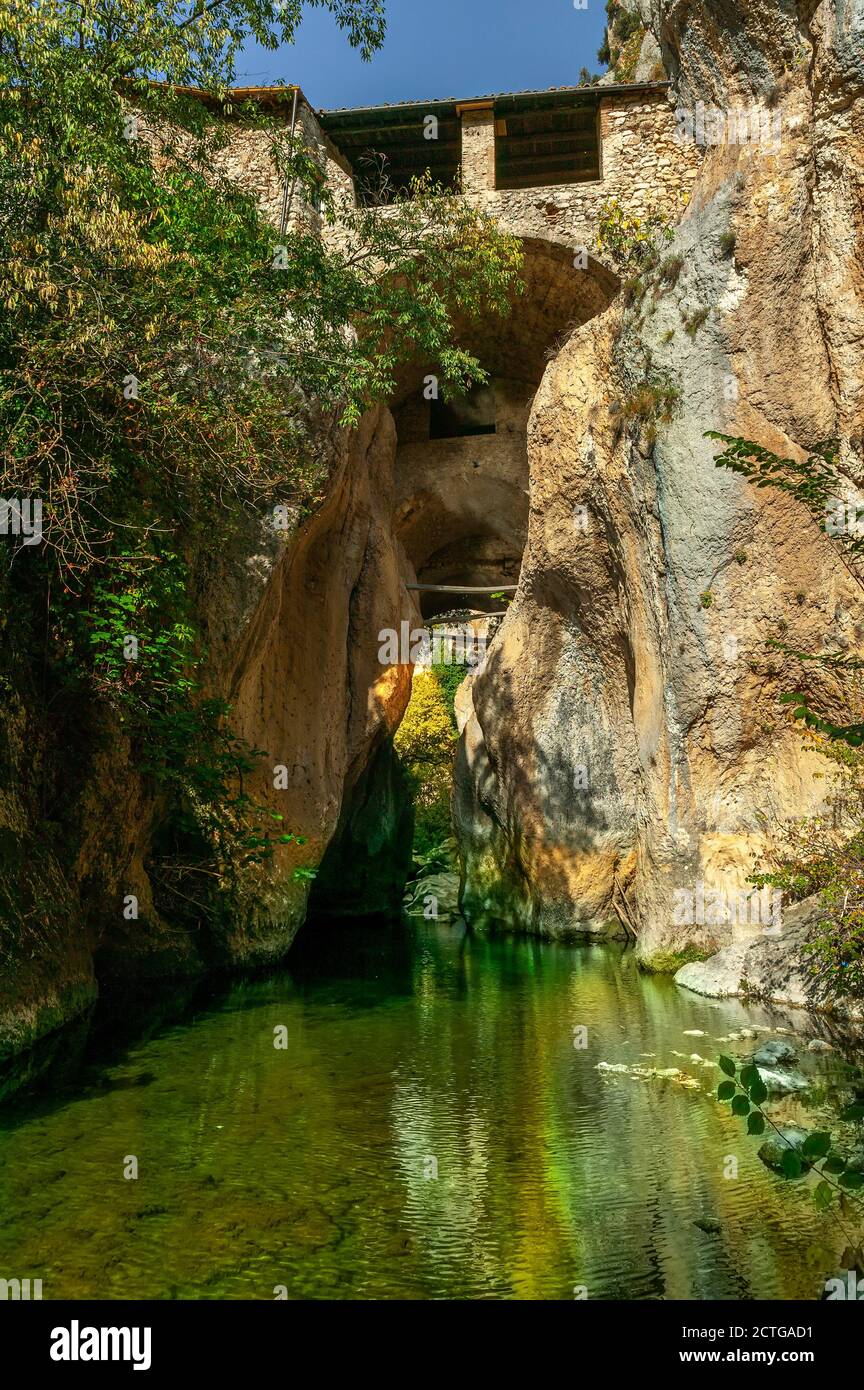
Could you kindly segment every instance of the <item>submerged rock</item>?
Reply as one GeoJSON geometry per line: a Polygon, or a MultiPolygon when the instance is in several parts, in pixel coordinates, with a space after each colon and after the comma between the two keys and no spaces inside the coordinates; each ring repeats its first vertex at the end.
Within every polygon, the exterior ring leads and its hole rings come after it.
{"type": "Polygon", "coordinates": [[[596,1070],[607,1073],[632,1076],[638,1079],[656,1079],[671,1080],[687,1088],[699,1088],[699,1082],[684,1073],[678,1068],[650,1068],[620,1063],[616,1064],[601,1062],[596,1065],[596,1070]]]}
{"type": "Polygon", "coordinates": [[[773,1095],[787,1095],[799,1093],[810,1088],[811,1083],[804,1075],[798,1072],[783,1070],[775,1070],[759,1067],[759,1073],[769,1093],[773,1095]]]}
{"type": "Polygon", "coordinates": [[[808,1136],[808,1132],[796,1126],[789,1126],[768,1138],[758,1149],[758,1156],[765,1165],[776,1171],[782,1171],[783,1156],[791,1149],[798,1153],[805,1171],[813,1165],[800,1153],[804,1143],[808,1136]]]}

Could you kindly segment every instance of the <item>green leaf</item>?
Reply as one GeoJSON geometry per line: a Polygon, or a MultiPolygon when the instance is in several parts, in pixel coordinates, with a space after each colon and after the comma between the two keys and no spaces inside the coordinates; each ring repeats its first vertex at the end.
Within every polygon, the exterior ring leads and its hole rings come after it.
{"type": "Polygon", "coordinates": [[[834,1196],[834,1192],[831,1186],[826,1182],[822,1181],[816,1187],[813,1194],[814,1202],[819,1209],[825,1209],[832,1203],[834,1196]]]}
{"type": "Polygon", "coordinates": [[[749,1114],[747,1121],[747,1130],[749,1134],[760,1135],[764,1133],[765,1127],[765,1119],[763,1115],[756,1111],[754,1111],[749,1114]]]}
{"type": "Polygon", "coordinates": [[[846,1160],[839,1153],[831,1153],[826,1159],[823,1165],[823,1171],[833,1175],[843,1173],[846,1167],[846,1160]]]}
{"type": "Polygon", "coordinates": [[[741,1116],[749,1115],[750,1109],[750,1103],[746,1096],[739,1094],[734,1097],[731,1107],[732,1113],[741,1116]]]}
{"type": "Polygon", "coordinates": [[[726,1080],[719,1084],[717,1090],[718,1100],[725,1101],[731,1099],[736,1093],[736,1086],[734,1082],[730,1080],[726,1080]]]}
{"type": "Polygon", "coordinates": [[[800,1177],[803,1170],[803,1166],[801,1158],[797,1152],[790,1148],[783,1153],[781,1161],[781,1168],[784,1176],[790,1180],[794,1180],[800,1177]]]}
{"type": "Polygon", "coordinates": [[[802,1154],[809,1159],[819,1159],[827,1155],[831,1147],[831,1133],[817,1131],[808,1135],[802,1146],[802,1154]]]}
{"type": "Polygon", "coordinates": [[[742,1067],[740,1074],[740,1084],[744,1087],[749,1090],[754,1083],[760,1080],[760,1075],[758,1069],[751,1063],[742,1067]]]}
{"type": "Polygon", "coordinates": [[[717,1061],[722,1071],[732,1078],[736,1075],[736,1064],[731,1058],[721,1055],[717,1061]]]}
{"type": "Polygon", "coordinates": [[[846,1171],[839,1176],[838,1181],[841,1187],[847,1190],[858,1190],[864,1186],[864,1173],[853,1171],[846,1171]]]}
{"type": "Polygon", "coordinates": [[[840,1115],[841,1121],[855,1122],[864,1119],[864,1103],[859,1102],[855,1102],[844,1108],[840,1115]]]}
{"type": "Polygon", "coordinates": [[[760,1105],[764,1103],[768,1095],[767,1089],[760,1075],[756,1079],[749,1088],[750,1097],[754,1104],[760,1105]]]}

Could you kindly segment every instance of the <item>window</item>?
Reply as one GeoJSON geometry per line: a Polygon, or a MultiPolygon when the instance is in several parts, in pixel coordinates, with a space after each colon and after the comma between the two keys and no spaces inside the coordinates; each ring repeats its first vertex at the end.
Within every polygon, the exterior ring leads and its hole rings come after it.
{"type": "Polygon", "coordinates": [[[600,178],[599,110],[595,102],[565,105],[551,104],[541,94],[533,107],[522,104],[507,111],[508,99],[496,102],[496,189],[515,189],[581,182],[600,178]]]}
{"type": "Polygon", "coordinates": [[[487,388],[476,388],[464,397],[451,401],[433,399],[430,404],[429,440],[496,434],[495,403],[492,393],[487,388]]]}
{"type": "Polygon", "coordinates": [[[330,137],[352,165],[357,202],[362,205],[386,204],[409,191],[412,178],[428,173],[434,182],[448,189],[456,189],[461,160],[461,122],[452,103],[417,104],[412,106],[343,112],[322,113],[322,123],[330,137]]]}

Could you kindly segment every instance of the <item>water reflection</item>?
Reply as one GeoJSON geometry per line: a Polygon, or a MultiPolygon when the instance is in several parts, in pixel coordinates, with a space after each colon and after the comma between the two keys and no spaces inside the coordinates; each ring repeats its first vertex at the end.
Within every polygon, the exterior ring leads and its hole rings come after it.
{"type": "MultiPolygon", "coordinates": [[[[0,1139],[0,1273],[43,1278],[44,1297],[147,1297],[272,1298],[276,1284],[298,1297],[465,1297],[572,1298],[578,1285],[594,1298],[814,1298],[845,1243],[805,1195],[766,1172],[740,1125],[709,1097],[718,1077],[711,1065],[730,1029],[778,1024],[778,1017],[732,1002],[705,1001],[637,971],[632,954],[614,946],[570,948],[521,939],[482,940],[435,927],[362,929],[319,925],[305,934],[284,975],[244,985],[102,1066],[106,1083],[8,1113],[0,1139]],[[597,1069],[597,1062],[680,1068],[679,1079],[647,1079],[597,1069]],[[123,1180],[128,1155],[138,1157],[139,1180],[123,1180]],[[727,1155],[739,1158],[739,1179],[723,1177],[727,1155]],[[573,1047],[576,1026],[587,1027],[587,1049],[573,1047]],[[287,1049],[273,1048],[278,1027],[287,1030],[287,1049]]],[[[831,1086],[845,1080],[835,1059],[807,1060],[831,1086]]]]}

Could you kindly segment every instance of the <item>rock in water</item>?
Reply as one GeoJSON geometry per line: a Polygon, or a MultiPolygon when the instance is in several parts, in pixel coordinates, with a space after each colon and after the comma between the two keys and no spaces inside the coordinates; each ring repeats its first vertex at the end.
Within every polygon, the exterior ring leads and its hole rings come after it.
{"type": "Polygon", "coordinates": [[[759,1068],[760,1075],[769,1093],[773,1095],[788,1095],[798,1093],[809,1089],[811,1083],[801,1073],[784,1070],[775,1070],[764,1068],[759,1068]]]}
{"type": "Polygon", "coordinates": [[[807,1131],[795,1126],[790,1126],[769,1137],[759,1148],[758,1155],[764,1164],[775,1171],[782,1171],[783,1156],[791,1149],[798,1153],[804,1170],[810,1169],[810,1163],[800,1152],[807,1137],[807,1131]]]}
{"type": "Polygon", "coordinates": [[[753,1061],[756,1066],[772,1068],[778,1066],[782,1067],[793,1064],[798,1061],[798,1055],[795,1049],[788,1043],[778,1039],[774,1039],[763,1043],[753,1055],[753,1061]]]}
{"type": "Polygon", "coordinates": [[[408,916],[424,918],[431,920],[450,921],[458,914],[459,876],[457,872],[441,872],[417,880],[407,885],[403,909],[408,916]]]}

